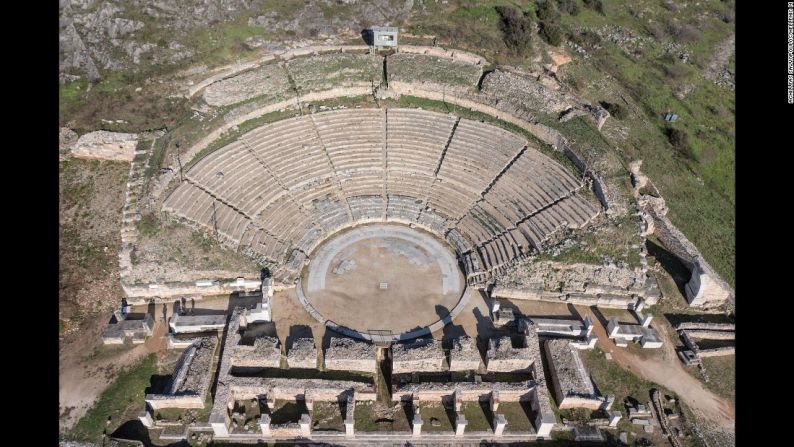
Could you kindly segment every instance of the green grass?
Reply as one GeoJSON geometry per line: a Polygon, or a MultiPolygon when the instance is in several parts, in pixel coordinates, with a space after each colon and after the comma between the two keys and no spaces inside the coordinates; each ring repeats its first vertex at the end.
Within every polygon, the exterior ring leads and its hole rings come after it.
{"type": "Polygon", "coordinates": [[[75,426],[68,434],[69,438],[88,441],[101,441],[103,431],[108,427],[108,417],[112,417],[111,427],[121,423],[118,419],[123,414],[131,407],[136,406],[143,407],[144,391],[149,384],[150,377],[157,373],[156,359],[155,354],[151,354],[140,362],[122,372],[115,381],[102,393],[97,402],[75,426]]]}
{"type": "MultiPolygon", "coordinates": [[[[705,383],[706,387],[715,393],[735,403],[736,395],[736,359],[734,355],[728,355],[730,356],[708,357],[702,359],[703,365],[709,378],[709,382],[705,383]]],[[[695,373],[697,377],[701,377],[701,373],[695,373]]]]}
{"type": "MultiPolygon", "coordinates": [[[[375,407],[377,403],[370,401],[360,401],[356,403],[356,408],[354,413],[355,427],[355,431],[370,432],[381,432],[390,431],[411,432],[411,426],[406,415],[403,407],[399,408],[394,412],[392,422],[385,420],[378,422],[375,412],[375,407]]],[[[422,417],[426,425],[429,419],[426,419],[422,410],[422,417]]]]}
{"type": "Polygon", "coordinates": [[[184,39],[185,45],[196,50],[191,60],[194,63],[204,63],[211,67],[220,66],[243,58],[249,55],[255,54],[255,50],[250,50],[243,45],[245,39],[258,35],[264,35],[266,31],[261,28],[248,26],[249,15],[243,15],[234,20],[209,27],[192,30],[184,39]]]}
{"type": "Polygon", "coordinates": [[[661,387],[651,382],[644,380],[620,367],[617,363],[606,359],[603,351],[599,348],[582,352],[582,359],[590,372],[592,378],[602,395],[615,394],[615,408],[621,408],[625,397],[631,397],[644,404],[650,400],[649,389],[661,387]]]}
{"type": "Polygon", "coordinates": [[[555,256],[549,253],[540,254],[536,259],[538,261],[545,261],[549,260],[566,264],[582,263],[587,264],[601,265],[603,262],[603,256],[586,250],[579,246],[572,246],[572,247],[562,252],[555,256]]]}
{"type": "Polygon", "coordinates": [[[493,25],[499,24],[500,16],[496,10],[495,5],[477,5],[479,6],[463,7],[459,7],[452,12],[451,17],[458,19],[458,18],[468,20],[478,21],[486,24],[493,25]]]}
{"type": "MultiPolygon", "coordinates": [[[[534,2],[525,0],[481,1],[450,1],[445,4],[441,2],[415,2],[413,15],[407,25],[410,32],[419,35],[436,35],[438,45],[448,48],[458,48],[479,53],[491,61],[521,66],[526,66],[529,58],[520,57],[513,54],[504,43],[503,34],[500,28],[500,17],[495,8],[500,5],[512,5],[523,11],[529,10],[534,2]],[[425,14],[418,13],[421,8],[425,9],[425,14]]],[[[533,34],[532,39],[540,40],[539,36],[533,34]]],[[[427,46],[431,42],[418,42],[427,46]]]]}
{"type": "Polygon", "coordinates": [[[500,404],[497,413],[504,414],[508,423],[504,431],[509,433],[520,432],[524,432],[534,430],[532,423],[529,419],[525,407],[529,405],[528,401],[524,403],[516,402],[504,402],[500,404]]]}
{"type": "Polygon", "coordinates": [[[441,403],[437,402],[431,406],[427,404],[423,405],[420,402],[420,412],[423,422],[422,431],[433,432],[449,432],[454,431],[453,423],[450,419],[447,411],[441,403]],[[439,426],[433,426],[431,420],[435,418],[439,421],[439,426]]]}
{"type": "Polygon", "coordinates": [[[166,149],[170,138],[168,134],[166,135],[158,139],[152,144],[149,142],[143,142],[147,145],[143,149],[151,149],[144,175],[148,180],[158,175],[161,166],[165,157],[166,149]]]}
{"type": "Polygon", "coordinates": [[[75,108],[85,94],[86,89],[88,85],[86,81],[82,80],[78,80],[59,87],[59,115],[62,121],[66,117],[73,108],[75,108]]]}
{"type": "Polygon", "coordinates": [[[143,215],[140,221],[138,222],[137,227],[140,234],[144,236],[151,237],[157,235],[162,227],[162,224],[160,220],[154,213],[143,215]]]}
{"type": "Polygon", "coordinates": [[[466,418],[467,422],[466,431],[488,431],[492,430],[491,424],[489,421],[489,415],[486,414],[479,402],[464,402],[461,407],[461,411],[466,418]]]}

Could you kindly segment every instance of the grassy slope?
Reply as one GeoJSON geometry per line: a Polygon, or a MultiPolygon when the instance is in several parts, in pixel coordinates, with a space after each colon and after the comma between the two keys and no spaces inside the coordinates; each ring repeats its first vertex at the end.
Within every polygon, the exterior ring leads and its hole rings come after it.
{"type": "MultiPolygon", "coordinates": [[[[733,144],[735,100],[731,91],[703,78],[703,72],[713,54],[713,49],[733,32],[734,24],[722,22],[721,17],[732,9],[730,2],[688,4],[673,12],[664,9],[659,2],[647,0],[632,1],[617,0],[605,3],[605,16],[586,8],[578,1],[581,12],[576,16],[562,15],[563,32],[571,34],[579,30],[618,26],[648,40],[640,50],[640,56],[627,54],[615,43],[602,41],[601,49],[589,51],[590,59],[578,58],[560,70],[559,76],[574,86],[578,92],[593,103],[605,100],[623,104],[621,97],[629,101],[630,117],[616,124],[629,129],[626,140],[608,138],[606,143],[620,148],[619,154],[626,163],[635,159],[644,159],[643,168],[667,200],[670,218],[698,247],[707,259],[731,285],[734,281],[735,255],[734,231],[735,219],[735,152],[733,144]],[[692,149],[691,159],[676,152],[666,139],[664,122],[660,115],[669,109],[676,112],[681,118],[672,126],[687,131],[692,149]],[[670,35],[669,26],[691,25],[700,32],[696,41],[686,43],[670,35]],[[689,63],[676,62],[676,53],[666,54],[664,46],[678,43],[690,54],[689,63]],[[695,89],[682,100],[674,94],[688,83],[695,89]],[[668,73],[671,67],[680,69],[681,75],[673,76],[668,73]],[[660,39],[654,38],[650,31],[656,32],[660,39]]],[[[534,10],[533,1],[497,1],[477,2],[462,0],[444,4],[427,2],[427,15],[419,15],[420,5],[415,6],[415,14],[408,25],[408,30],[416,34],[437,34],[440,44],[477,51],[493,61],[527,66],[527,60],[510,55],[502,40],[495,5],[511,4],[525,11],[534,10]]],[[[563,125],[565,132],[590,140],[587,133],[571,127],[563,125]]],[[[542,49],[540,36],[533,36],[535,49],[542,49]]]]}
{"type": "MultiPolygon", "coordinates": [[[[605,100],[625,104],[621,98],[629,101],[630,116],[619,124],[628,128],[628,138],[611,142],[619,147],[623,160],[644,159],[643,169],[665,197],[670,210],[669,217],[698,247],[707,259],[730,284],[734,282],[735,254],[734,232],[735,218],[735,150],[733,145],[735,100],[732,92],[703,78],[703,69],[709,61],[713,48],[733,33],[733,25],[725,23],[715,16],[708,16],[705,3],[698,7],[691,5],[672,15],[654,2],[611,2],[606,5],[606,18],[586,9],[576,17],[565,16],[563,22],[569,28],[619,25],[649,39],[640,51],[641,56],[628,55],[615,44],[602,42],[603,49],[592,51],[589,61],[578,60],[562,70],[562,77],[579,88],[579,92],[594,102],[605,100]],[[698,41],[686,45],[666,34],[659,42],[653,39],[646,25],[658,22],[674,17],[677,26],[688,23],[702,31],[698,41]],[[681,118],[673,126],[688,132],[693,156],[689,158],[676,152],[666,140],[661,114],[668,110],[675,111],[681,118]],[[665,53],[663,45],[681,43],[690,56],[681,77],[670,76],[666,71],[671,66],[684,65],[665,53]],[[683,99],[676,98],[675,93],[689,83],[695,89],[683,99]],[[638,10],[643,12],[642,18],[635,17],[638,10]]],[[[710,6],[714,13],[727,11],[727,5],[721,3],[710,6]]]]}

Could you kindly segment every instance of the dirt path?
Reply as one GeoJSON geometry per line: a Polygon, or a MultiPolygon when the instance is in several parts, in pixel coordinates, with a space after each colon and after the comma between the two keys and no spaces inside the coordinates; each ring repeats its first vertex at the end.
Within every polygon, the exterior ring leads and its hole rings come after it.
{"type": "Polygon", "coordinates": [[[90,357],[96,347],[101,346],[100,335],[108,318],[103,316],[97,319],[85,330],[62,343],[59,355],[59,410],[62,414],[69,407],[68,415],[60,420],[61,430],[70,429],[90,409],[101,394],[115,379],[119,370],[135,363],[150,353],[166,349],[165,335],[167,327],[161,320],[157,320],[152,335],[143,344],[105,356],[90,357]]]}
{"type": "MultiPolygon", "coordinates": [[[[616,348],[613,342],[608,339],[605,329],[601,324],[594,324],[594,332],[598,338],[597,346],[606,352],[610,352],[614,361],[628,370],[647,380],[657,383],[675,392],[689,408],[704,420],[717,425],[721,429],[731,432],[735,431],[735,409],[732,403],[716,395],[709,390],[697,379],[688,373],[677,358],[674,348],[667,333],[661,334],[666,341],[664,345],[664,354],[662,358],[641,358],[625,349],[616,348]]],[[[580,309],[583,318],[588,312],[595,323],[600,320],[589,310],[580,309]]]]}

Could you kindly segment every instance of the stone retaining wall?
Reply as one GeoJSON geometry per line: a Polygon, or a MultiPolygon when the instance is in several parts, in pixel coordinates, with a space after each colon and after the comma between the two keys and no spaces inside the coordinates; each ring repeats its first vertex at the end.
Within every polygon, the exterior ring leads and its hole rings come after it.
{"type": "Polygon", "coordinates": [[[663,199],[647,196],[642,196],[637,200],[640,207],[652,218],[653,226],[653,234],[657,236],[667,250],[676,256],[692,273],[691,280],[685,285],[686,297],[691,306],[711,307],[727,303],[732,305],[735,301],[735,292],[714,270],[707,262],[694,244],[674,226],[666,215],[667,209],[663,199]]]}
{"type": "Polygon", "coordinates": [[[588,295],[582,294],[572,295],[554,294],[523,289],[512,288],[497,286],[491,292],[491,297],[498,298],[543,301],[561,303],[567,303],[581,305],[620,309],[630,309],[637,305],[639,298],[632,296],[608,295],[588,295]]]}

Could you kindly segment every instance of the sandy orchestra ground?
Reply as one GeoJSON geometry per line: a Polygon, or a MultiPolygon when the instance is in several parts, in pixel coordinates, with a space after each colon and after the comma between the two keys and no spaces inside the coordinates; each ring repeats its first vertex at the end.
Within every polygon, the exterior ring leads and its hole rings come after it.
{"type": "MultiPolygon", "coordinates": [[[[314,261],[309,267],[308,279],[304,285],[304,291],[312,306],[324,317],[338,324],[357,330],[386,330],[398,333],[429,325],[446,316],[460,300],[463,289],[463,279],[452,255],[437,243],[424,245],[430,236],[416,232],[417,238],[402,238],[398,232],[366,237],[362,239],[352,237],[335,245],[333,241],[317,251],[319,261],[314,261]]],[[[367,229],[397,228],[404,232],[407,228],[383,225],[367,229]]]]}

